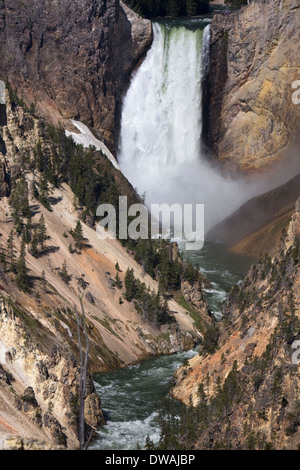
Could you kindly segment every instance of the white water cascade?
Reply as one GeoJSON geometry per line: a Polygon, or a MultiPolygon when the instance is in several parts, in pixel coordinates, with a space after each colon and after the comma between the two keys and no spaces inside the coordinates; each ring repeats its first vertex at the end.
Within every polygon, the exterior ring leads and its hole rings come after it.
{"type": "Polygon", "coordinates": [[[122,123],[121,148],[120,160],[125,173],[132,177],[132,165],[135,169],[136,175],[135,183],[141,188],[148,185],[150,177],[157,175],[158,170],[167,171],[175,165],[194,160],[200,153],[201,111],[202,41],[203,29],[198,29],[191,31],[183,27],[173,28],[165,24],[154,23],[153,27],[154,31],[154,40],[153,45],[145,61],[134,78],[130,89],[125,100],[122,123]]]}
{"type": "Polygon", "coordinates": [[[205,231],[209,229],[216,223],[231,213],[257,192],[243,181],[233,181],[227,179],[211,166],[201,152],[202,114],[202,78],[207,64],[210,39],[210,26],[201,19],[186,25],[174,22],[153,23],[154,37],[153,44],[144,61],[133,78],[123,104],[120,141],[118,159],[122,171],[128,179],[141,195],[146,191],[146,201],[148,205],[155,203],[205,204],[205,231]]]}

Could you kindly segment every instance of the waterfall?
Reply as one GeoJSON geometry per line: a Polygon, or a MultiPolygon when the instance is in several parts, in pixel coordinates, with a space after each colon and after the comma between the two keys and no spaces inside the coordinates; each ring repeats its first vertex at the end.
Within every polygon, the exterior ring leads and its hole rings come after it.
{"type": "Polygon", "coordinates": [[[203,29],[190,30],[183,26],[173,27],[166,23],[153,23],[154,41],[147,57],[135,76],[125,99],[121,127],[121,144],[119,160],[123,172],[140,191],[150,191],[148,196],[152,201],[152,188],[158,175],[168,177],[168,172],[179,164],[197,160],[200,155],[200,143],[202,123],[202,96],[201,89],[202,67],[202,49],[203,29]]]}
{"type": "Polygon", "coordinates": [[[122,171],[128,179],[141,195],[145,192],[147,205],[156,203],[205,204],[205,227],[206,231],[237,208],[254,194],[243,181],[233,181],[227,179],[208,163],[208,159],[203,156],[201,150],[202,116],[202,78],[209,65],[210,27],[207,21],[195,20],[186,24],[175,22],[153,23],[154,37],[153,44],[144,61],[133,77],[123,104],[118,160],[122,171]]]}

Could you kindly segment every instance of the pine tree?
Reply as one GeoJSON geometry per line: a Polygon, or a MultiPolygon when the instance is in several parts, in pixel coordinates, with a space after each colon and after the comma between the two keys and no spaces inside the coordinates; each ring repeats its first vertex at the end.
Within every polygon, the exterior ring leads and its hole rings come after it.
{"type": "Polygon", "coordinates": [[[17,234],[20,235],[23,231],[24,225],[22,220],[18,212],[14,212],[13,216],[14,222],[14,226],[17,234]]]}
{"type": "Polygon", "coordinates": [[[49,200],[49,191],[48,182],[45,175],[44,175],[40,178],[39,185],[39,190],[40,188],[39,196],[39,200],[44,207],[50,211],[51,211],[51,208],[49,200]]]}
{"type": "Polygon", "coordinates": [[[16,223],[20,223],[19,221],[21,217],[27,217],[27,218],[31,216],[29,201],[28,197],[29,195],[27,182],[23,174],[22,177],[16,182],[14,187],[9,201],[11,206],[13,210],[13,217],[16,223]]]}
{"type": "Polygon", "coordinates": [[[150,436],[149,438],[149,434],[146,438],[145,445],[145,449],[147,450],[151,450],[155,449],[153,441],[151,441],[150,436]]]}
{"type": "Polygon", "coordinates": [[[126,272],[124,281],[125,285],[125,296],[126,300],[130,302],[131,301],[134,299],[135,295],[135,290],[136,290],[134,273],[133,269],[129,269],[129,267],[126,272]]]}
{"type": "Polygon", "coordinates": [[[65,283],[68,283],[70,279],[70,276],[67,267],[66,260],[65,260],[59,273],[61,277],[65,283]]]}
{"type": "Polygon", "coordinates": [[[31,240],[31,217],[27,219],[27,222],[25,226],[24,235],[24,240],[26,244],[29,244],[31,240]]]}
{"type": "Polygon", "coordinates": [[[39,192],[36,185],[35,181],[33,180],[31,184],[31,190],[33,198],[38,199],[39,199],[39,192]]]}
{"type": "Polygon", "coordinates": [[[31,102],[29,110],[29,113],[34,115],[35,113],[35,106],[33,102],[31,102]]]}
{"type": "Polygon", "coordinates": [[[123,288],[122,287],[122,282],[120,278],[118,271],[116,274],[115,281],[115,286],[119,289],[123,288]]]}
{"type": "Polygon", "coordinates": [[[188,16],[193,16],[197,14],[198,8],[197,1],[195,0],[186,0],[186,11],[188,16]]]}
{"type": "Polygon", "coordinates": [[[175,17],[176,17],[179,15],[180,11],[180,6],[178,0],[168,0],[167,8],[167,12],[168,16],[175,17]]]}
{"type": "Polygon", "coordinates": [[[42,149],[42,146],[40,140],[37,144],[35,149],[34,150],[34,158],[37,170],[40,172],[43,172],[44,170],[44,163],[45,165],[44,157],[42,149]]]}
{"type": "Polygon", "coordinates": [[[83,231],[82,225],[80,221],[77,221],[77,223],[75,229],[70,231],[70,232],[74,239],[76,248],[80,249],[83,248],[84,244],[84,240],[83,231]]]}
{"type": "Polygon", "coordinates": [[[39,244],[38,239],[37,230],[35,227],[33,234],[31,238],[30,248],[30,252],[36,259],[39,255],[39,253],[38,244],[39,244]]]}
{"type": "Polygon", "coordinates": [[[121,272],[121,270],[118,262],[116,262],[115,267],[116,271],[121,272]]]}
{"type": "Polygon", "coordinates": [[[44,242],[46,241],[47,237],[47,232],[46,228],[45,221],[43,214],[42,214],[39,220],[37,227],[36,233],[38,242],[41,247],[41,253],[43,253],[44,249],[44,242]]]}
{"type": "Polygon", "coordinates": [[[68,248],[70,253],[72,254],[77,250],[75,249],[74,249],[71,243],[70,243],[68,248]]]}
{"type": "Polygon", "coordinates": [[[1,246],[0,255],[0,262],[4,270],[6,270],[7,264],[5,253],[3,249],[2,248],[1,246]]]}
{"type": "Polygon", "coordinates": [[[21,291],[25,292],[29,292],[30,290],[30,282],[28,274],[27,276],[27,271],[25,257],[25,244],[24,240],[22,240],[21,247],[20,256],[17,263],[16,272],[16,284],[21,291]]]}
{"type": "Polygon", "coordinates": [[[15,273],[16,271],[15,255],[14,238],[14,233],[12,229],[8,238],[8,253],[9,269],[10,271],[15,273]]]}
{"type": "Polygon", "coordinates": [[[170,269],[169,288],[173,290],[179,290],[181,286],[181,276],[183,268],[178,258],[178,256],[175,261],[171,264],[170,269]]]}

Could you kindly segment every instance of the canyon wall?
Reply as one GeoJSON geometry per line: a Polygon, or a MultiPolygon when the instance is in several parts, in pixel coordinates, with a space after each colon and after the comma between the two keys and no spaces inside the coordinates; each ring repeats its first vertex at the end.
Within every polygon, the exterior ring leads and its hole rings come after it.
{"type": "MultiPolygon", "coordinates": [[[[219,342],[217,350],[212,353],[201,352],[176,372],[176,382],[173,391],[174,397],[194,406],[194,420],[193,449],[299,449],[299,392],[300,388],[299,369],[300,307],[299,297],[300,279],[299,263],[300,259],[300,198],[298,198],[288,229],[282,234],[275,258],[264,256],[249,271],[242,284],[234,286],[229,294],[224,306],[222,319],[219,325],[219,342]]],[[[184,434],[183,439],[189,437],[184,434]]]]}
{"type": "Polygon", "coordinates": [[[300,38],[300,6],[298,0],[268,0],[262,1],[254,0],[240,10],[227,15],[217,13],[213,19],[211,29],[211,63],[205,85],[205,112],[204,137],[207,145],[226,168],[250,173],[265,170],[285,158],[289,146],[297,141],[300,124],[300,106],[292,103],[293,82],[300,79],[300,60],[298,49],[300,38]]]}
{"type": "Polygon", "coordinates": [[[152,41],[152,33],[151,22],[142,19],[117,0],[64,0],[63,2],[50,0],[31,0],[24,2],[16,0],[0,0],[0,80],[9,80],[19,96],[29,108],[32,102],[38,115],[46,117],[48,121],[56,124],[61,121],[66,127],[70,127],[69,119],[77,119],[94,128],[113,152],[117,139],[122,95],[128,87],[132,71],[144,55],[152,41]]]}

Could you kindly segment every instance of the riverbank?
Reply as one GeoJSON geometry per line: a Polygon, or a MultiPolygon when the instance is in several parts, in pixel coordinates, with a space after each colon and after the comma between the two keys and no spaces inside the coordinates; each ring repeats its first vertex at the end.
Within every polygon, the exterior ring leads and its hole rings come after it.
{"type": "MultiPolygon", "coordinates": [[[[138,447],[144,448],[147,435],[155,445],[159,442],[160,434],[160,428],[158,420],[159,414],[172,385],[174,373],[185,361],[197,355],[197,349],[184,352],[151,358],[127,367],[95,375],[94,382],[97,393],[101,396],[102,407],[107,424],[98,429],[96,437],[89,450],[132,450],[138,447]]],[[[250,258],[228,252],[223,245],[214,243],[207,243],[201,251],[183,253],[183,257],[190,260],[195,264],[200,264],[200,270],[208,277],[212,287],[205,291],[205,297],[215,315],[218,316],[220,312],[220,302],[224,301],[228,289],[235,283],[242,280],[252,262],[250,258]]]]}

